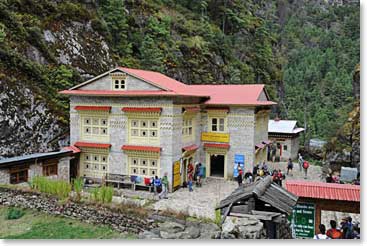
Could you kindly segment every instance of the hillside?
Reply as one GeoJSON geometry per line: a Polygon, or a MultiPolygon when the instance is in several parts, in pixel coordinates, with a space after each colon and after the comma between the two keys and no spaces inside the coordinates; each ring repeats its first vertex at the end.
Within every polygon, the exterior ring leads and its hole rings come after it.
{"type": "Polygon", "coordinates": [[[340,1],[283,1],[195,0],[153,0],[147,1],[121,0],[92,1],[0,0],[0,88],[2,92],[0,99],[0,143],[0,156],[6,157],[19,154],[55,149],[68,142],[68,101],[56,93],[119,64],[125,66],[159,71],[186,83],[192,84],[209,83],[265,83],[272,99],[280,102],[274,110],[273,115],[278,114],[285,118],[295,118],[307,127],[307,138],[315,137],[330,139],[346,120],[353,104],[352,73],[355,66],[359,61],[359,6],[355,4],[335,4],[340,1]]]}

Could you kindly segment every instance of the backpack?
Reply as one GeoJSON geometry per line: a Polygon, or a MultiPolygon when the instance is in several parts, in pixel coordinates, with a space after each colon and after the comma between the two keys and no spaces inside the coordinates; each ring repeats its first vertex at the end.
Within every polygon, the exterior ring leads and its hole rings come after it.
{"type": "Polygon", "coordinates": [[[306,160],[303,164],[303,168],[306,169],[308,169],[309,165],[309,164],[306,160]]]}
{"type": "Polygon", "coordinates": [[[340,239],[342,236],[342,234],[340,230],[334,229],[330,229],[329,231],[328,229],[327,236],[333,239],[340,239]]]}

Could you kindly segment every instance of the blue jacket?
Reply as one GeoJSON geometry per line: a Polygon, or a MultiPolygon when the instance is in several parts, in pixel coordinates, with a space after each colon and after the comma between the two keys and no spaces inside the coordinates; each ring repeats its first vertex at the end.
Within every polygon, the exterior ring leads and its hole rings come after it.
{"type": "Polygon", "coordinates": [[[157,186],[161,186],[161,179],[154,179],[154,186],[159,187],[157,186]]]}

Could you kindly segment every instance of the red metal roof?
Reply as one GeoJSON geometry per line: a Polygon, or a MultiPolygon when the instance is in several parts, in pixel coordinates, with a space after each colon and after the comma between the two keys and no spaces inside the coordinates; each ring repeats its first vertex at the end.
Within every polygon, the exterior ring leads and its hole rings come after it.
{"type": "Polygon", "coordinates": [[[199,112],[200,111],[200,107],[196,106],[192,107],[186,107],[184,108],[186,112],[199,112]]]}
{"type": "Polygon", "coordinates": [[[77,110],[81,110],[81,111],[85,110],[100,111],[109,111],[111,110],[111,106],[75,106],[74,109],[77,110]]]}
{"type": "Polygon", "coordinates": [[[264,84],[246,84],[238,85],[228,84],[226,85],[190,85],[190,90],[191,90],[197,93],[204,94],[204,93],[210,96],[209,100],[204,103],[210,105],[255,105],[253,106],[262,105],[273,105],[277,103],[269,101],[259,101],[258,99],[262,91],[264,91],[264,84]]]}
{"type": "Polygon", "coordinates": [[[257,144],[254,146],[261,149],[265,147],[265,145],[260,143],[261,144],[257,144]]]}
{"type": "Polygon", "coordinates": [[[82,152],[81,151],[81,150],[75,146],[71,145],[73,146],[68,146],[63,148],[63,149],[68,150],[74,151],[73,152],[74,154],[82,152]]]}
{"type": "Polygon", "coordinates": [[[125,107],[121,109],[122,111],[129,112],[161,112],[162,110],[162,108],[156,107],[158,108],[149,107],[143,108],[145,107],[125,107]]]}
{"type": "Polygon", "coordinates": [[[160,147],[144,146],[128,145],[124,145],[120,148],[123,150],[127,150],[140,151],[157,152],[159,153],[161,150],[161,148],[160,147]]]}
{"type": "Polygon", "coordinates": [[[344,184],[329,183],[304,181],[294,180],[286,180],[286,189],[290,192],[300,197],[310,198],[314,198],[331,200],[354,201],[360,201],[360,186],[356,185],[344,184]]]}
{"type": "Polygon", "coordinates": [[[74,145],[78,147],[96,148],[101,148],[106,149],[110,147],[112,145],[110,144],[102,144],[98,143],[82,142],[76,142],[74,145]]]}
{"type": "MultiPolygon", "coordinates": [[[[178,81],[163,74],[156,72],[122,67],[116,68],[124,72],[153,85],[161,89],[162,90],[146,90],[142,91],[137,90],[125,91],[101,90],[78,90],[78,86],[73,87],[71,90],[65,90],[60,92],[61,94],[74,95],[112,96],[182,96],[201,97],[210,98],[204,103],[210,105],[246,105],[250,106],[273,105],[277,103],[266,100],[260,100],[259,98],[262,92],[266,93],[263,84],[221,85],[188,85],[178,81]]],[[[87,82],[89,83],[93,82],[93,79],[87,82]]]]}
{"type": "Polygon", "coordinates": [[[224,144],[208,143],[204,143],[204,148],[209,148],[207,147],[212,148],[220,148],[229,149],[230,145],[228,144],[224,144]]]}
{"type": "Polygon", "coordinates": [[[191,151],[195,150],[199,148],[196,144],[191,144],[193,145],[186,146],[182,148],[184,151],[191,151]]]}
{"type": "Polygon", "coordinates": [[[268,145],[272,143],[272,141],[270,140],[263,140],[263,142],[262,143],[266,145],[268,145]]]}

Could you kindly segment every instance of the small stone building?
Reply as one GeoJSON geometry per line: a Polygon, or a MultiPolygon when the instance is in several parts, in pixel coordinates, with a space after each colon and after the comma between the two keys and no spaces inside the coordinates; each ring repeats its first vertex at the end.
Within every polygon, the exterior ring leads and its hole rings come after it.
{"type": "Polygon", "coordinates": [[[282,120],[276,119],[274,120],[269,120],[268,127],[268,134],[269,138],[272,142],[272,146],[269,145],[267,149],[268,157],[273,154],[273,149],[276,149],[275,156],[275,160],[286,161],[290,158],[293,160],[298,158],[299,144],[299,139],[300,133],[304,132],[304,128],[297,127],[297,121],[293,120],[282,120]]]}
{"type": "Polygon", "coordinates": [[[243,162],[246,169],[252,169],[255,159],[266,160],[266,152],[256,152],[257,145],[268,141],[268,121],[270,109],[275,103],[270,101],[264,85],[187,85],[157,72],[120,67],[111,70],[61,93],[70,97],[70,133],[71,145],[81,149],[79,172],[82,176],[98,182],[111,174],[121,175],[140,180],[154,176],[162,177],[166,172],[172,186],[180,185],[187,179],[187,168],[189,163],[201,162],[205,167],[206,175],[232,180],[236,162],[243,162]]]}
{"type": "Polygon", "coordinates": [[[64,149],[60,151],[55,152],[43,153],[38,153],[27,155],[10,158],[0,159],[0,184],[18,184],[27,182],[31,181],[33,177],[38,176],[46,176],[52,179],[59,179],[69,181],[71,176],[71,175],[76,177],[76,173],[73,174],[73,168],[75,171],[75,167],[73,165],[74,154],[73,150],[64,149]]]}

